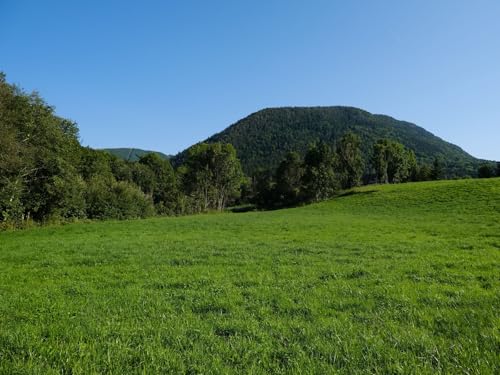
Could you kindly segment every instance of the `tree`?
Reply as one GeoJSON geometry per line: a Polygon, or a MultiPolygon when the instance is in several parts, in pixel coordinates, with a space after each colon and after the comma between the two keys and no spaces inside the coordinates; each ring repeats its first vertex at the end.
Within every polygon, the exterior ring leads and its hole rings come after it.
{"type": "Polygon", "coordinates": [[[417,161],[415,153],[413,150],[408,149],[406,157],[408,170],[408,176],[407,180],[410,181],[418,181],[418,176],[419,170],[417,161]]]}
{"type": "Polygon", "coordinates": [[[416,158],[414,152],[405,148],[402,144],[388,139],[383,139],[375,143],[373,150],[372,163],[376,173],[378,183],[399,183],[409,181],[416,176],[416,158]]]}
{"type": "Polygon", "coordinates": [[[431,168],[431,179],[434,180],[438,180],[443,178],[443,167],[442,162],[439,157],[435,157],[431,168]]]}
{"type": "Polygon", "coordinates": [[[410,172],[409,155],[408,151],[402,144],[393,141],[389,142],[388,149],[389,158],[388,163],[388,178],[391,183],[399,183],[408,181],[409,176],[410,172]]]}
{"type": "Polygon", "coordinates": [[[0,187],[3,191],[0,203],[0,221],[15,219],[18,224],[32,218],[40,221],[57,216],[80,216],[82,209],[81,191],[82,185],[75,167],[78,162],[81,147],[78,140],[78,128],[74,122],[55,116],[53,107],[47,105],[37,93],[27,94],[15,86],[7,84],[3,73],[0,77],[0,145],[2,149],[0,159],[0,187]]]}
{"type": "Polygon", "coordinates": [[[341,139],[336,150],[337,170],[340,176],[342,188],[346,189],[354,187],[359,185],[361,181],[361,177],[363,173],[364,165],[361,154],[361,140],[358,135],[348,131],[341,139]]]}
{"type": "Polygon", "coordinates": [[[23,197],[27,218],[32,218],[37,221],[44,221],[50,218],[51,219],[77,217],[84,217],[85,207],[85,203],[83,197],[85,186],[73,163],[66,160],[59,154],[52,154],[41,152],[36,156],[36,170],[27,178],[25,192],[23,197]]]}
{"type": "Polygon", "coordinates": [[[289,152],[286,156],[277,169],[275,179],[276,183],[274,188],[275,192],[276,203],[281,206],[289,206],[298,203],[300,195],[303,172],[302,162],[299,155],[294,152],[289,152]]]}
{"type": "Polygon", "coordinates": [[[430,165],[428,164],[423,164],[418,167],[416,182],[417,181],[427,181],[431,180],[432,169],[430,165]]]}
{"type": "Polygon", "coordinates": [[[179,193],[176,176],[174,171],[169,161],[161,158],[157,153],[150,153],[140,158],[138,163],[149,168],[152,173],[152,180],[150,183],[150,188],[153,201],[157,211],[160,214],[172,214],[178,211],[179,193]]]}
{"type": "Polygon", "coordinates": [[[133,182],[133,177],[132,173],[134,164],[130,162],[124,160],[116,156],[110,154],[109,160],[111,171],[116,180],[119,181],[133,182]]]}
{"type": "Polygon", "coordinates": [[[10,179],[2,177],[0,183],[0,223],[2,223],[1,227],[7,225],[15,227],[22,225],[24,218],[24,206],[21,198],[23,193],[23,185],[21,180],[10,179]]]}
{"type": "Polygon", "coordinates": [[[240,188],[244,177],[239,160],[236,155],[236,151],[232,145],[218,143],[212,144],[202,143],[194,146],[189,149],[187,159],[182,170],[184,188],[186,192],[194,202],[195,209],[199,211],[204,211],[211,209],[223,210],[228,202],[238,196],[240,192],[240,188]]]}
{"type": "Polygon", "coordinates": [[[151,198],[147,196],[135,185],[121,181],[117,182],[113,177],[101,176],[93,176],[87,183],[87,188],[85,192],[85,197],[87,204],[87,216],[92,219],[105,219],[114,218],[118,219],[141,218],[153,215],[154,211],[154,207],[151,198]]]}
{"type": "Polygon", "coordinates": [[[490,178],[495,176],[495,172],[492,167],[488,164],[484,164],[480,166],[478,170],[478,177],[481,178],[490,178]]]}
{"type": "Polygon", "coordinates": [[[136,186],[124,181],[119,183],[115,179],[115,172],[124,180],[131,179],[130,166],[120,163],[107,153],[81,147],[78,138],[78,128],[74,122],[56,116],[53,107],[49,106],[37,93],[27,94],[17,87],[5,83],[5,75],[0,74],[0,226],[22,226],[28,219],[42,222],[55,219],[68,219],[88,216],[92,218],[118,218],[146,216],[152,213],[150,201],[136,186]]]}
{"type": "Polygon", "coordinates": [[[497,162],[496,167],[496,173],[497,177],[500,177],[500,162],[497,162]]]}
{"type": "Polygon", "coordinates": [[[80,159],[78,163],[78,171],[84,180],[88,180],[92,178],[92,177],[101,176],[111,177],[113,174],[111,168],[110,162],[111,156],[106,152],[85,147],[80,150],[80,159]]]}
{"type": "Polygon", "coordinates": [[[138,186],[141,190],[143,192],[148,196],[152,197],[155,187],[155,176],[153,171],[147,166],[136,162],[132,164],[132,180],[134,184],[138,186]]]}
{"type": "Polygon", "coordinates": [[[378,141],[378,142],[374,144],[373,150],[372,163],[375,170],[376,178],[379,183],[389,183],[388,170],[388,157],[387,146],[386,142],[382,141],[378,141]]]}
{"type": "Polygon", "coordinates": [[[311,146],[305,156],[304,161],[303,190],[303,199],[310,201],[319,201],[332,197],[339,188],[339,179],[334,170],[335,160],[335,155],[332,150],[327,144],[321,142],[311,146]]]}
{"type": "Polygon", "coordinates": [[[274,175],[273,171],[269,170],[260,170],[255,173],[252,179],[252,183],[251,184],[253,192],[253,196],[250,202],[255,204],[261,208],[273,208],[276,202],[275,193],[275,183],[273,179],[274,175]]]}
{"type": "MultiPolygon", "coordinates": [[[[22,201],[22,197],[25,190],[25,179],[31,168],[31,161],[22,157],[28,153],[18,141],[16,129],[5,122],[6,117],[0,115],[0,223],[8,223],[13,226],[17,226],[21,224],[24,219],[24,206],[22,201]]],[[[0,97],[0,107],[4,99],[0,97]]]]}

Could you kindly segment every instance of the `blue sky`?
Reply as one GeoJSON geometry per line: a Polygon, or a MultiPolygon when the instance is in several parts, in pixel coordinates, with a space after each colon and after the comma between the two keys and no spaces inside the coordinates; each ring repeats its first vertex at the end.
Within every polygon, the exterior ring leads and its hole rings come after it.
{"type": "Polygon", "coordinates": [[[49,1],[0,0],[0,69],[7,74],[7,79],[29,91],[36,90],[65,117],[71,118],[79,124],[82,143],[94,147],[135,147],[174,153],[223,129],[246,115],[266,107],[324,105],[349,105],[413,122],[458,145],[477,157],[500,160],[500,0],[358,0],[342,1],[330,0],[176,1],[49,1]]]}

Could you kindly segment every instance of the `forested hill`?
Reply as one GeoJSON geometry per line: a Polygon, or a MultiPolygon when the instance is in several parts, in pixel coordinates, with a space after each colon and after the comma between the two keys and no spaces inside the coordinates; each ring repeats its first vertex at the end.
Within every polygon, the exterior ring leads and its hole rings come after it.
{"type": "Polygon", "coordinates": [[[138,161],[141,157],[146,155],[150,153],[154,153],[161,157],[161,158],[166,160],[170,159],[170,156],[163,153],[154,151],[138,149],[134,148],[107,148],[102,150],[105,151],[124,160],[129,161],[138,161]]]}
{"type": "MultiPolygon", "coordinates": [[[[219,133],[207,139],[208,143],[221,142],[231,143],[236,149],[245,172],[250,175],[262,168],[276,168],[287,152],[294,151],[304,154],[311,143],[321,140],[332,145],[347,131],[351,131],[361,136],[363,157],[367,163],[371,155],[373,144],[381,138],[395,139],[414,151],[419,162],[430,163],[437,157],[441,159],[445,168],[446,177],[476,175],[478,166],[481,162],[458,147],[441,139],[417,125],[382,115],[375,115],[360,109],[349,107],[292,107],[265,109],[250,115],[219,133]]],[[[184,154],[177,155],[176,160],[182,160],[184,154]]]]}

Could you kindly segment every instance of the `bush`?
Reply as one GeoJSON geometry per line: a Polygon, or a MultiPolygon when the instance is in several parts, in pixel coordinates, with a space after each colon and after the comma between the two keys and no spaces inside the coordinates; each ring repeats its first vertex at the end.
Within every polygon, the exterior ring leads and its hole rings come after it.
{"type": "Polygon", "coordinates": [[[117,219],[142,218],[154,215],[154,208],[152,200],[148,197],[136,186],[130,183],[122,181],[118,182],[113,179],[108,179],[96,177],[89,180],[86,194],[87,210],[87,216],[92,219],[108,219],[112,218],[117,219]]]}

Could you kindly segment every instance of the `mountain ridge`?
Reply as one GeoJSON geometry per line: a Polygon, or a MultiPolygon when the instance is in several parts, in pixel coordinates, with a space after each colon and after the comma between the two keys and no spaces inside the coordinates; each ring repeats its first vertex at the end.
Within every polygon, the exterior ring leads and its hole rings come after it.
{"type": "Polygon", "coordinates": [[[137,161],[143,156],[150,153],[154,153],[158,155],[164,159],[169,160],[172,156],[163,153],[158,151],[138,149],[139,148],[104,148],[100,151],[105,151],[122,159],[128,161],[137,161]]]}
{"type": "MultiPolygon", "coordinates": [[[[252,113],[200,142],[214,143],[218,142],[231,143],[236,149],[245,173],[250,176],[263,169],[275,169],[288,151],[295,151],[303,155],[311,144],[321,140],[333,146],[349,130],[361,137],[363,158],[367,167],[365,173],[369,173],[369,163],[373,145],[377,140],[385,138],[393,139],[414,150],[419,163],[431,164],[436,158],[442,161],[446,178],[476,176],[480,165],[491,161],[480,159],[469,154],[459,146],[447,141],[413,122],[397,119],[386,114],[373,114],[365,110],[350,106],[287,106],[283,107],[268,107],[252,113]]],[[[102,149],[126,160],[135,161],[147,153],[154,152],[169,160],[177,167],[184,161],[190,147],[174,155],[167,155],[161,152],[130,148],[110,148],[102,149]]]]}
{"type": "MultiPolygon", "coordinates": [[[[223,130],[204,140],[209,143],[220,142],[231,143],[236,149],[245,172],[250,175],[263,168],[275,168],[288,151],[296,151],[303,155],[311,143],[321,140],[332,145],[347,131],[351,131],[359,135],[362,141],[363,158],[368,165],[373,145],[378,139],[387,138],[393,139],[414,150],[420,163],[432,163],[435,157],[443,161],[447,178],[456,177],[475,176],[479,165],[485,161],[475,158],[458,146],[442,139],[422,127],[410,122],[396,119],[384,114],[374,114],[359,108],[347,106],[316,106],[312,107],[270,107],[255,112],[234,123],[223,130]]],[[[173,157],[173,163],[179,165],[185,157],[187,149],[173,157]]]]}

